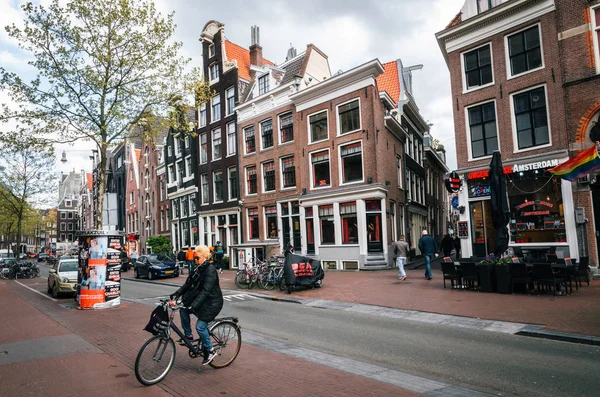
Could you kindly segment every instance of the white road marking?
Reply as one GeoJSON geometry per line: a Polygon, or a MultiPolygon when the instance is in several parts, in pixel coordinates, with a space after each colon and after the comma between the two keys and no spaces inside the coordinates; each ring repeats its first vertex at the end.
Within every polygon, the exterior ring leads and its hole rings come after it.
{"type": "Polygon", "coordinates": [[[48,296],[45,294],[30,287],[20,282],[15,280],[15,282],[28,289],[46,298],[56,302],[58,300],[48,296]]]}
{"type": "Polygon", "coordinates": [[[229,302],[233,301],[232,300],[232,298],[235,298],[239,300],[252,299],[259,299],[255,297],[250,295],[244,294],[238,294],[236,295],[229,295],[223,296],[223,299],[229,302]]]}

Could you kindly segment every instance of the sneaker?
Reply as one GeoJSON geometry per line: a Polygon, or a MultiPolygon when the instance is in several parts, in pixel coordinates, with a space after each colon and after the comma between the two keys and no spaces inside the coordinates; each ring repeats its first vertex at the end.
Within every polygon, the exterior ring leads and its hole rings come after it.
{"type": "Polygon", "coordinates": [[[202,365],[207,365],[215,358],[217,354],[215,350],[213,349],[210,351],[209,351],[207,355],[206,354],[202,362],[202,365]]]}
{"type": "MultiPolygon", "coordinates": [[[[186,345],[185,341],[181,338],[176,341],[177,344],[184,346],[186,345]]],[[[193,336],[186,336],[186,337],[190,343],[191,342],[193,341],[193,336]]]]}

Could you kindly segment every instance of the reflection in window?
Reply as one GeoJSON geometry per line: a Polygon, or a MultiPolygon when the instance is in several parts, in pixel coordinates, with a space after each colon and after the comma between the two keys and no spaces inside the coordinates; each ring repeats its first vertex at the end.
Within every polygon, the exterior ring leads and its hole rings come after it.
{"type": "Polygon", "coordinates": [[[344,134],[350,132],[357,131],[360,127],[360,112],[359,101],[358,99],[343,105],[338,106],[338,111],[340,127],[340,134],[344,134]]]}
{"type": "Polygon", "coordinates": [[[518,145],[519,150],[536,146],[549,144],[549,138],[548,119],[545,98],[545,91],[543,86],[530,91],[513,96],[516,125],[518,145]]]}
{"type": "Polygon", "coordinates": [[[316,114],[309,117],[310,131],[310,141],[311,143],[320,141],[328,139],[327,116],[327,110],[316,114]]]}
{"type": "Polygon", "coordinates": [[[326,205],[324,206],[319,206],[319,216],[321,227],[321,244],[335,244],[334,222],[333,205],[326,205]]]}

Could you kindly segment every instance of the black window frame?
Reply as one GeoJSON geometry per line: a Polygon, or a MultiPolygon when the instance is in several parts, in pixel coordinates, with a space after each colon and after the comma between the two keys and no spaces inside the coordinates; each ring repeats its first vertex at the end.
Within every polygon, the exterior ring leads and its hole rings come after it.
{"type": "Polygon", "coordinates": [[[328,114],[327,110],[324,110],[313,114],[308,117],[309,121],[309,126],[310,142],[308,143],[313,143],[323,141],[328,139],[328,114]],[[315,139],[315,132],[313,131],[313,127],[317,126],[323,122],[324,119],[324,128],[325,136],[319,139],[315,139]],[[321,116],[324,115],[324,117],[321,116]]]}
{"type": "Polygon", "coordinates": [[[293,115],[292,111],[278,116],[279,118],[280,141],[282,144],[292,142],[294,141],[293,115]]]}
{"type": "MultiPolygon", "coordinates": [[[[363,169],[362,144],[363,143],[359,141],[340,146],[340,154],[342,173],[342,184],[350,183],[354,183],[362,181],[364,177],[363,169]],[[360,178],[356,177],[352,179],[347,179],[348,171],[346,167],[346,163],[345,159],[349,159],[359,157],[360,159],[360,178]],[[359,150],[355,150],[356,147],[359,150]]],[[[355,167],[349,166],[349,168],[354,169],[355,167]]]]}
{"type": "Polygon", "coordinates": [[[467,108],[469,134],[471,146],[471,156],[473,159],[492,155],[494,151],[498,150],[498,137],[495,102],[491,101],[467,108]],[[474,147],[477,142],[483,142],[483,154],[480,155],[475,153],[474,147]],[[473,128],[481,125],[481,137],[477,139],[473,139],[473,128]],[[488,148],[488,140],[495,139],[495,148],[488,148]],[[493,125],[494,132],[488,131],[490,124],[493,125]],[[492,106],[491,112],[485,112],[492,106]],[[487,116],[492,115],[493,119],[487,116]]]}
{"type": "Polygon", "coordinates": [[[256,194],[258,193],[257,184],[257,171],[256,166],[248,166],[250,167],[246,167],[246,183],[247,193],[248,195],[252,194],[256,194]]]}
{"type": "Polygon", "coordinates": [[[243,129],[244,133],[245,151],[246,154],[249,154],[256,153],[256,147],[254,126],[252,125],[247,127],[243,129]]]}
{"type": "Polygon", "coordinates": [[[283,178],[282,184],[282,188],[292,188],[296,186],[295,167],[295,156],[289,156],[281,159],[281,164],[282,180],[283,178]]]}
{"type": "Polygon", "coordinates": [[[539,68],[543,67],[543,55],[541,45],[541,36],[540,25],[537,24],[528,28],[513,34],[507,36],[507,50],[509,58],[510,76],[517,76],[539,68]],[[526,38],[527,33],[534,30],[537,32],[537,45],[529,47],[526,38]],[[515,66],[514,61],[522,57],[525,62],[525,66],[524,70],[515,71],[515,66]],[[515,53],[513,52],[514,45],[521,44],[521,50],[515,53]],[[530,63],[535,60],[534,55],[537,55],[539,60],[539,65],[531,65],[530,63]],[[517,43],[512,40],[519,40],[521,43],[517,43]]]}
{"type": "Polygon", "coordinates": [[[522,92],[513,95],[514,119],[518,150],[528,149],[550,144],[550,138],[549,117],[546,96],[546,90],[545,86],[541,86],[522,92]],[[538,143],[536,137],[535,129],[545,127],[546,128],[547,141],[538,143]],[[530,131],[532,144],[528,146],[521,146],[520,135],[525,131],[530,131]],[[523,128],[519,129],[519,117],[526,114],[529,114],[529,128],[523,128]],[[518,99],[527,97],[528,101],[528,109],[520,111],[518,111],[517,103],[518,99]],[[532,102],[535,102],[534,97],[537,92],[543,101],[543,105],[541,106],[532,107],[532,102]],[[536,125],[540,119],[536,119],[536,114],[541,114],[543,109],[544,119],[545,117],[545,125],[536,125]]]}
{"type": "Polygon", "coordinates": [[[259,77],[257,82],[259,90],[259,95],[261,95],[269,92],[269,75],[268,73],[264,75],[259,77]]]}
{"type": "Polygon", "coordinates": [[[463,59],[465,83],[466,90],[468,90],[492,84],[494,80],[493,73],[491,47],[491,43],[488,44],[467,52],[463,54],[463,59]],[[467,58],[474,55],[476,59],[476,65],[470,67],[467,58]],[[477,76],[477,84],[471,85],[469,76],[472,74],[477,76]],[[488,63],[482,63],[483,54],[487,51],[488,63]],[[489,69],[489,81],[484,81],[484,72],[489,69]]]}
{"type": "Polygon", "coordinates": [[[268,119],[260,122],[261,134],[261,141],[262,149],[268,149],[274,147],[273,132],[273,126],[272,119],[268,119]]]}
{"type": "Polygon", "coordinates": [[[324,150],[318,152],[312,153],[310,158],[312,171],[313,181],[313,188],[327,187],[331,186],[331,171],[330,156],[328,150],[324,150]],[[317,166],[320,168],[322,164],[327,164],[327,173],[328,175],[325,184],[320,184],[321,179],[317,179],[317,166]]]}
{"type": "Polygon", "coordinates": [[[271,160],[263,163],[262,165],[263,177],[263,188],[264,192],[271,192],[275,191],[276,187],[275,180],[275,162],[271,160]]]}
{"type": "Polygon", "coordinates": [[[350,101],[343,104],[337,106],[338,117],[339,125],[339,134],[342,135],[348,134],[360,130],[361,124],[360,105],[360,101],[357,97],[356,99],[350,101]],[[350,126],[348,130],[344,132],[344,128],[345,124],[350,126]],[[354,115],[357,117],[354,119],[354,115]]]}

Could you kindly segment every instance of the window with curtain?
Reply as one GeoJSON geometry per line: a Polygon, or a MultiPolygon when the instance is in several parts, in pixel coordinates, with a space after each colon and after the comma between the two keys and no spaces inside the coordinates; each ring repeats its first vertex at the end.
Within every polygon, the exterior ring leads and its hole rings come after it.
{"type": "Polygon", "coordinates": [[[211,119],[213,122],[221,119],[221,111],[220,98],[220,94],[218,94],[214,97],[213,97],[211,101],[212,105],[211,109],[212,115],[211,114],[212,119],[211,119]]]}
{"type": "Polygon", "coordinates": [[[312,207],[306,207],[305,210],[305,221],[306,231],[307,249],[307,253],[315,253],[314,232],[314,228],[313,211],[312,207]]]}
{"type": "Polygon", "coordinates": [[[341,203],[339,208],[342,225],[342,244],[354,244],[358,243],[357,213],[356,208],[356,202],[351,202],[347,203],[341,203]]]}
{"type": "Polygon", "coordinates": [[[202,174],[201,177],[202,204],[208,204],[209,202],[209,189],[208,178],[208,174],[202,174]]]}
{"type": "Polygon", "coordinates": [[[199,140],[200,142],[200,164],[202,164],[207,163],[208,159],[208,150],[207,139],[207,135],[206,133],[202,133],[199,140]]]}
{"type": "Polygon", "coordinates": [[[342,166],[342,183],[348,183],[362,181],[363,177],[362,164],[362,151],[361,142],[356,142],[351,144],[340,147],[340,154],[342,166]]]}
{"type": "Polygon", "coordinates": [[[312,153],[311,155],[312,171],[313,183],[313,187],[323,187],[330,186],[330,178],[329,155],[329,151],[320,151],[322,152],[312,153]]]}
{"type": "Polygon", "coordinates": [[[206,125],[206,103],[201,103],[199,109],[199,127],[207,126],[206,125]]]}
{"type": "Polygon", "coordinates": [[[249,235],[249,239],[258,239],[259,237],[259,225],[258,212],[258,208],[248,208],[248,219],[249,231],[248,229],[249,235]]]}
{"type": "Polygon", "coordinates": [[[235,124],[234,122],[227,124],[227,154],[228,156],[237,154],[236,153],[236,144],[237,146],[236,139],[236,131],[235,124]]]}
{"type": "Polygon", "coordinates": [[[221,150],[221,130],[222,129],[218,128],[212,131],[213,145],[213,160],[217,160],[221,158],[222,157],[221,150]]]}
{"type": "Polygon", "coordinates": [[[294,140],[293,131],[293,115],[291,112],[283,115],[279,116],[280,135],[280,139],[281,143],[285,143],[290,142],[294,140]]]}
{"type": "Polygon", "coordinates": [[[246,128],[245,127],[244,132],[245,146],[246,154],[255,153],[256,150],[255,141],[254,126],[250,126],[246,128]]]}
{"type": "Polygon", "coordinates": [[[319,216],[321,228],[321,244],[335,244],[335,238],[333,205],[326,205],[324,206],[319,206],[319,216]]]}
{"type": "Polygon", "coordinates": [[[265,149],[273,147],[273,137],[272,120],[270,119],[260,123],[261,129],[262,145],[262,149],[265,149]]]}
{"type": "Polygon", "coordinates": [[[246,168],[247,184],[247,194],[256,194],[257,192],[257,181],[256,166],[251,166],[246,168]]]}
{"type": "Polygon", "coordinates": [[[265,206],[264,209],[265,217],[265,221],[267,228],[267,238],[274,239],[278,237],[277,228],[277,210],[275,205],[270,206],[265,206]]]}
{"type": "Polygon", "coordinates": [[[282,169],[283,184],[283,188],[288,188],[296,186],[295,169],[294,156],[281,159],[282,169]]]}

